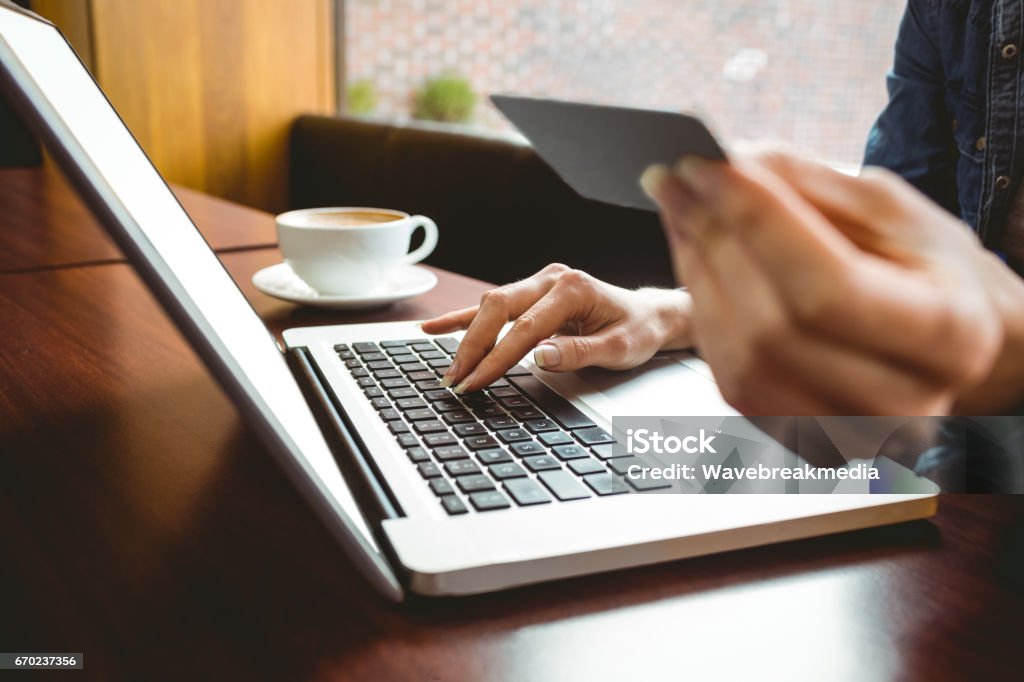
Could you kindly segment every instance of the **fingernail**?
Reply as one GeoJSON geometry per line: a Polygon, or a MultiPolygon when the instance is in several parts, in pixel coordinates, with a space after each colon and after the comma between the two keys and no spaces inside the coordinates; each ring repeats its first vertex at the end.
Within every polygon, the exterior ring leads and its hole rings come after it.
{"type": "Polygon", "coordinates": [[[423,326],[423,322],[421,321],[415,323],[415,327],[419,329],[420,330],[422,330],[423,326]]]}
{"type": "Polygon", "coordinates": [[[447,374],[443,376],[439,383],[442,388],[449,388],[452,384],[454,380],[452,377],[447,374]]]}
{"type": "Polygon", "coordinates": [[[644,171],[640,178],[640,184],[642,189],[649,197],[654,198],[665,179],[671,174],[669,170],[665,165],[657,164],[649,167],[644,171]]]}
{"type": "Polygon", "coordinates": [[[461,382],[453,389],[452,389],[455,394],[461,394],[467,391],[468,387],[471,384],[470,377],[468,377],[461,382]]]}
{"type": "Polygon", "coordinates": [[[542,368],[549,368],[557,366],[560,362],[560,352],[558,348],[551,344],[543,344],[534,349],[534,360],[537,365],[542,368]]]}
{"type": "Polygon", "coordinates": [[[688,155],[681,159],[674,167],[674,172],[676,176],[690,187],[697,190],[701,189],[701,185],[702,175],[707,163],[704,159],[693,155],[688,155]]]}

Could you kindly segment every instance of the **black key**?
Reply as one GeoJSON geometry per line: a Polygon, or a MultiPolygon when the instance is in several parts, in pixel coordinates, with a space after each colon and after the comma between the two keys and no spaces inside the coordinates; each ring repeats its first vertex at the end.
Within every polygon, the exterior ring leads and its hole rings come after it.
{"type": "Polygon", "coordinates": [[[507,480],[503,485],[512,498],[520,505],[524,506],[547,503],[551,501],[550,497],[534,480],[527,478],[507,480]]]}
{"type": "Polygon", "coordinates": [[[448,400],[440,400],[433,403],[434,409],[440,412],[446,412],[458,410],[459,411],[465,411],[464,406],[459,401],[452,399],[448,400]]]}
{"type": "Polygon", "coordinates": [[[569,444],[565,445],[562,445],[552,448],[555,455],[560,459],[564,461],[569,460],[585,458],[589,458],[589,452],[581,446],[573,444],[569,444]]]}
{"type": "Polygon", "coordinates": [[[404,346],[398,346],[388,347],[384,348],[384,352],[389,355],[393,357],[405,355],[410,355],[411,351],[403,345],[404,346]]]}
{"type": "Polygon", "coordinates": [[[604,444],[593,446],[591,449],[600,459],[607,460],[617,457],[626,456],[628,453],[617,453],[614,451],[613,444],[604,444]]]}
{"type": "Polygon", "coordinates": [[[392,403],[388,399],[384,397],[376,397],[371,399],[371,403],[374,407],[374,408],[379,410],[388,409],[392,407],[392,403]]]}
{"type": "Polygon", "coordinates": [[[491,449],[477,451],[475,454],[478,460],[485,464],[496,464],[513,461],[506,451],[500,448],[493,448],[491,449]]]}
{"type": "Polygon", "coordinates": [[[546,432],[539,434],[539,438],[545,445],[554,446],[573,443],[572,437],[568,434],[562,431],[556,431],[554,432],[546,432]]]}
{"type": "Polygon", "coordinates": [[[525,458],[523,461],[526,466],[533,471],[536,472],[562,468],[556,459],[549,455],[540,455],[525,458]]]}
{"type": "Polygon", "coordinates": [[[447,462],[444,466],[445,471],[450,475],[454,477],[469,475],[475,475],[481,473],[480,467],[473,461],[466,459],[461,459],[447,462]]]}
{"type": "Polygon", "coordinates": [[[376,387],[376,383],[374,379],[368,376],[366,376],[357,378],[357,382],[359,386],[365,388],[376,387]]]}
{"type": "Polygon", "coordinates": [[[507,499],[498,491],[491,491],[474,493],[470,496],[470,500],[473,506],[479,511],[488,511],[508,508],[511,506],[507,499]]]}
{"type": "Polygon", "coordinates": [[[609,473],[599,473],[588,475],[583,477],[583,481],[597,494],[602,496],[625,493],[629,492],[629,488],[620,478],[609,473]]]}
{"type": "Polygon", "coordinates": [[[465,445],[475,451],[496,447],[498,444],[490,435],[482,435],[480,436],[472,436],[465,439],[465,445]]]}
{"type": "Polygon", "coordinates": [[[343,360],[348,360],[352,359],[356,357],[354,353],[350,350],[346,350],[338,353],[339,358],[343,360]]]}
{"type": "Polygon", "coordinates": [[[418,447],[420,444],[417,438],[412,433],[400,433],[402,434],[397,434],[396,439],[403,448],[411,448],[418,447]]]}
{"type": "Polygon", "coordinates": [[[386,360],[388,357],[386,354],[378,352],[372,352],[370,353],[366,353],[361,355],[362,360],[365,362],[370,362],[382,360],[386,360]]]}
{"type": "Polygon", "coordinates": [[[352,345],[352,349],[356,352],[361,354],[380,351],[379,350],[376,344],[372,342],[358,342],[353,344],[352,345]]]}
{"type": "Polygon", "coordinates": [[[340,343],[334,345],[333,348],[336,352],[340,352],[349,350],[348,344],[340,343]]]}
{"type": "Polygon", "coordinates": [[[410,388],[409,383],[402,378],[390,378],[382,380],[380,383],[383,387],[388,389],[403,388],[410,388]]]}
{"type": "Polygon", "coordinates": [[[417,382],[418,387],[420,382],[436,380],[437,376],[435,372],[427,370],[423,371],[410,372],[407,378],[411,381],[417,382]]]}
{"type": "MultiPolygon", "coordinates": [[[[429,371],[428,370],[427,366],[419,362],[400,365],[401,370],[407,374],[423,372],[429,371]]],[[[415,378],[411,377],[409,378],[415,380],[415,378]]],[[[430,375],[432,378],[433,374],[430,375]]]]}
{"type": "Polygon", "coordinates": [[[381,341],[379,345],[384,348],[403,347],[409,344],[419,342],[416,340],[384,340],[386,341],[381,341]]]}
{"type": "Polygon", "coordinates": [[[430,341],[418,340],[410,344],[410,347],[414,350],[418,352],[427,351],[433,351],[436,347],[430,341]]]}
{"type": "Polygon", "coordinates": [[[440,497],[443,496],[454,494],[455,490],[449,481],[443,478],[435,478],[430,480],[429,485],[434,494],[440,497]]]}
{"type": "Polygon", "coordinates": [[[449,391],[445,389],[433,390],[425,392],[424,395],[427,399],[432,401],[455,400],[455,396],[449,391]]]}
{"type": "Polygon", "coordinates": [[[451,445],[457,445],[458,443],[457,439],[450,432],[444,431],[446,432],[439,432],[426,434],[422,437],[428,447],[434,448],[451,445]]]}
{"type": "Polygon", "coordinates": [[[532,432],[537,433],[556,430],[558,427],[551,419],[538,419],[536,420],[531,420],[525,423],[526,428],[532,432]]]}
{"type": "Polygon", "coordinates": [[[575,459],[568,462],[569,468],[578,475],[582,476],[594,473],[604,472],[605,468],[598,461],[588,457],[585,459],[575,459]]]}
{"type": "Polygon", "coordinates": [[[435,463],[431,462],[423,462],[417,465],[418,470],[421,476],[426,479],[441,477],[441,471],[435,463]]]}
{"type": "Polygon", "coordinates": [[[549,416],[559,423],[562,427],[570,430],[595,426],[595,423],[564,398],[545,385],[537,377],[530,376],[516,376],[510,379],[510,382],[521,390],[547,412],[549,416]]]}
{"type": "Polygon", "coordinates": [[[445,354],[440,351],[436,350],[430,350],[426,351],[420,351],[420,357],[424,359],[424,360],[441,359],[446,357],[445,354]]]}
{"type": "Polygon", "coordinates": [[[473,411],[476,416],[482,419],[499,416],[504,416],[505,413],[498,407],[492,404],[493,405],[478,406],[473,408],[473,411]]]}
{"type": "Polygon", "coordinates": [[[367,369],[359,367],[361,368],[351,369],[350,373],[353,377],[360,378],[364,378],[370,376],[370,372],[367,369]]]}
{"type": "Polygon", "coordinates": [[[531,407],[532,405],[529,401],[519,395],[508,397],[498,399],[504,407],[511,410],[516,408],[531,407]]]}
{"type": "Polygon", "coordinates": [[[434,390],[441,388],[440,381],[436,378],[427,380],[416,381],[416,386],[422,391],[434,390]]]}
{"type": "Polygon", "coordinates": [[[445,421],[451,424],[457,424],[476,421],[474,417],[464,410],[457,409],[448,412],[444,412],[442,416],[445,421]]]}
{"type": "Polygon", "coordinates": [[[531,407],[519,408],[512,410],[512,415],[516,418],[524,421],[544,418],[545,416],[542,412],[535,408],[531,407]]]}
{"type": "Polygon", "coordinates": [[[527,474],[520,465],[511,461],[509,462],[495,464],[489,467],[489,471],[491,476],[499,480],[503,480],[511,478],[525,477],[527,474]]]}
{"type": "Polygon", "coordinates": [[[485,422],[488,427],[492,429],[501,429],[514,428],[518,426],[517,420],[507,416],[501,416],[499,417],[491,417],[486,419],[485,422]]]}
{"type": "Polygon", "coordinates": [[[475,474],[460,477],[456,479],[456,483],[463,492],[470,493],[487,490],[494,490],[494,483],[486,476],[481,474],[475,474]]]}
{"type": "Polygon", "coordinates": [[[602,429],[597,427],[587,428],[574,431],[574,436],[581,442],[588,445],[607,444],[614,443],[614,438],[602,429]]]}
{"type": "Polygon", "coordinates": [[[538,474],[538,478],[559,500],[566,501],[591,497],[591,494],[572,475],[562,470],[557,471],[544,471],[538,474]]]}
{"type": "Polygon", "coordinates": [[[427,405],[422,399],[411,397],[413,398],[405,398],[395,401],[398,408],[404,411],[423,409],[427,407],[427,405]]]}
{"type": "Polygon", "coordinates": [[[466,437],[469,436],[484,435],[488,433],[488,431],[484,425],[474,421],[472,422],[456,424],[452,429],[460,436],[466,437]]]}
{"type": "Polygon", "coordinates": [[[387,422],[390,431],[394,434],[408,433],[409,429],[408,425],[400,419],[395,419],[387,422]]]}
{"type": "Polygon", "coordinates": [[[402,376],[401,372],[395,369],[380,369],[378,370],[373,370],[373,375],[379,380],[384,380],[397,378],[402,376]]]}
{"type": "Polygon", "coordinates": [[[381,418],[387,421],[396,420],[401,420],[402,416],[400,412],[392,408],[388,408],[386,409],[380,410],[379,414],[381,418]]]}
{"type": "Polygon", "coordinates": [[[355,358],[351,358],[344,361],[347,368],[352,369],[361,368],[362,364],[360,360],[355,358]]]}
{"type": "Polygon", "coordinates": [[[416,409],[410,410],[405,414],[406,419],[412,422],[436,419],[436,413],[428,408],[416,409]]]}
{"type": "Polygon", "coordinates": [[[509,386],[508,382],[503,378],[499,378],[490,384],[487,388],[494,389],[503,388],[509,386]]]}
{"type": "Polygon", "coordinates": [[[510,448],[517,456],[524,457],[543,454],[545,452],[544,448],[534,441],[526,441],[512,444],[510,448]]]}
{"type": "Polygon", "coordinates": [[[419,434],[447,431],[447,426],[439,420],[434,419],[432,420],[418,421],[413,423],[413,427],[419,434]]]}
{"type": "Polygon", "coordinates": [[[438,447],[433,450],[435,456],[438,460],[443,462],[468,458],[468,452],[460,446],[454,445],[438,447]]]}
{"type": "Polygon", "coordinates": [[[468,510],[464,503],[455,494],[441,498],[442,505],[449,515],[457,515],[467,513],[468,510]]]}
{"type": "Polygon", "coordinates": [[[459,341],[452,337],[443,337],[435,339],[437,346],[438,346],[451,355],[454,355],[459,345],[459,341]]]}
{"type": "Polygon", "coordinates": [[[507,382],[505,387],[492,388],[490,392],[494,398],[504,398],[517,397],[522,395],[517,390],[507,385],[507,382]]]}
{"type": "Polygon", "coordinates": [[[367,367],[372,370],[394,369],[394,365],[387,361],[379,361],[371,362],[367,363],[367,367]]]}
{"type": "Polygon", "coordinates": [[[411,462],[417,463],[425,461],[429,461],[430,457],[426,450],[421,447],[415,447],[407,449],[406,453],[411,462]]]}
{"type": "Polygon", "coordinates": [[[429,366],[435,369],[446,369],[452,365],[451,361],[447,359],[433,359],[428,361],[429,366]]]}
{"type": "Polygon", "coordinates": [[[387,394],[392,398],[397,399],[418,397],[419,393],[410,387],[387,390],[387,394]]]}
{"type": "Polygon", "coordinates": [[[507,377],[532,376],[529,370],[524,367],[520,365],[516,365],[507,371],[505,375],[507,377]]]}
{"type": "Polygon", "coordinates": [[[411,354],[405,355],[400,355],[392,357],[393,362],[401,366],[405,366],[411,364],[422,364],[419,358],[411,354]]]}
{"type": "Polygon", "coordinates": [[[637,466],[642,468],[649,467],[651,465],[636,456],[626,456],[628,457],[617,458],[609,461],[608,466],[611,470],[620,475],[626,475],[631,466],[637,466]]]}
{"type": "Polygon", "coordinates": [[[364,390],[364,394],[371,399],[381,397],[385,395],[383,390],[378,387],[374,386],[364,390]]]}
{"type": "Polygon", "coordinates": [[[469,406],[478,406],[491,405],[495,404],[493,400],[486,395],[483,391],[475,391],[460,396],[463,403],[469,406]]]}
{"type": "Polygon", "coordinates": [[[497,436],[506,443],[513,443],[523,441],[531,440],[531,436],[526,430],[515,428],[517,429],[511,429],[501,430],[497,432],[497,436]]]}

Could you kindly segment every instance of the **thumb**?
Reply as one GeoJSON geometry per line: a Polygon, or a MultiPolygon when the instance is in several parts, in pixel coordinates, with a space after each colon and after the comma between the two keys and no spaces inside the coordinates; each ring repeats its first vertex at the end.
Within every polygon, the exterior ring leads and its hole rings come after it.
{"type": "Polygon", "coordinates": [[[588,336],[559,336],[546,339],[534,349],[534,360],[540,368],[549,371],[571,371],[585,367],[594,366],[615,369],[629,366],[627,355],[628,341],[619,334],[601,334],[588,336]]]}

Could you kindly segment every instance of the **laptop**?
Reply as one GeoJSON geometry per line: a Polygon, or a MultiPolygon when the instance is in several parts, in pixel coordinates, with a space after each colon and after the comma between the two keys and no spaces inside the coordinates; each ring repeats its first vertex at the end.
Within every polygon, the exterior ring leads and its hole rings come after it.
{"type": "Polygon", "coordinates": [[[268,331],[59,31],[43,19],[0,0],[0,88],[29,124],[256,433],[374,589],[396,602],[409,594],[462,595],[930,516],[937,506],[933,487],[911,495],[635,495],[621,483],[610,435],[613,416],[629,414],[735,415],[721,397],[707,365],[686,353],[663,354],[632,372],[546,373],[526,359],[503,379],[475,395],[459,397],[440,387],[437,380],[458,344],[458,335],[429,338],[412,321],[289,329],[280,343],[268,331]]]}

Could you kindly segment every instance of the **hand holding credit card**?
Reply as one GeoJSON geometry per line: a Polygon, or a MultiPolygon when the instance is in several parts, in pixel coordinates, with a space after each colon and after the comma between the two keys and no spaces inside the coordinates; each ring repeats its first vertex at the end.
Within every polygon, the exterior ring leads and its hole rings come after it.
{"type": "Polygon", "coordinates": [[[655,211],[656,206],[637,183],[645,169],[654,164],[672,165],[684,156],[693,155],[712,160],[727,160],[723,150],[706,126],[697,118],[681,113],[608,106],[505,95],[492,95],[491,100],[504,115],[530,140],[538,154],[567,184],[583,197],[611,204],[655,211]]]}

